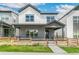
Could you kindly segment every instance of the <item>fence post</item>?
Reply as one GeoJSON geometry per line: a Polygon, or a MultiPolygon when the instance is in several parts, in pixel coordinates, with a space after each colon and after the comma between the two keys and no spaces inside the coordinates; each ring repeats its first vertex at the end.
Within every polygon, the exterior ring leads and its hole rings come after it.
{"type": "Polygon", "coordinates": [[[48,39],[46,37],[47,45],[48,47],[48,39]]]}
{"type": "Polygon", "coordinates": [[[77,46],[78,44],[78,37],[77,39],[77,46]]]}
{"type": "Polygon", "coordinates": [[[30,44],[32,42],[32,38],[28,38],[30,39],[30,44]]]}
{"type": "Polygon", "coordinates": [[[57,42],[57,38],[56,41],[56,45],[58,45],[57,42]]]}
{"type": "Polygon", "coordinates": [[[67,47],[69,42],[68,41],[69,41],[67,37],[67,45],[67,47]]]}

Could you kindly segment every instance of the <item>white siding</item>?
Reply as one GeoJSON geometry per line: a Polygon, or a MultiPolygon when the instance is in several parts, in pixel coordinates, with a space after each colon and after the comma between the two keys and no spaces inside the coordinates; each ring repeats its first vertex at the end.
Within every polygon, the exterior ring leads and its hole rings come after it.
{"type": "Polygon", "coordinates": [[[79,10],[75,10],[70,13],[68,18],[67,19],[67,37],[72,38],[73,38],[73,16],[79,16],[79,10]]]}
{"type": "Polygon", "coordinates": [[[11,17],[11,14],[7,12],[8,13],[4,12],[0,12],[0,20],[6,22],[7,23],[11,23],[11,19],[10,21],[11,17]],[[4,19],[1,18],[4,17],[2,18],[8,17],[9,19],[8,20],[4,19]]]}
{"type": "MultiPolygon", "coordinates": [[[[65,33],[65,37],[69,38],[73,38],[73,16],[79,16],[79,11],[77,10],[73,10],[73,11],[60,20],[60,22],[64,23],[65,25],[64,31],[65,33]]],[[[62,34],[61,29],[58,30],[54,32],[57,32],[61,35],[62,34]]]]}
{"type": "Polygon", "coordinates": [[[18,15],[12,12],[11,14],[12,24],[18,24],[18,15]]]}
{"type": "Polygon", "coordinates": [[[43,15],[39,13],[39,12],[34,9],[30,7],[27,8],[21,12],[19,14],[19,24],[46,24],[47,22],[46,16],[56,16],[54,15],[43,15]],[[33,14],[34,16],[34,22],[26,22],[26,20],[25,19],[27,18],[25,18],[26,14],[33,14]]]}
{"type": "Polygon", "coordinates": [[[0,20],[6,22],[4,23],[13,24],[15,19],[16,21],[17,22],[18,22],[17,19],[18,21],[17,16],[15,13],[9,12],[0,12],[0,20]],[[7,17],[10,19],[3,19],[1,18],[6,18],[7,17]]]}
{"type": "Polygon", "coordinates": [[[42,15],[41,17],[41,14],[34,9],[30,7],[27,8],[21,12],[19,14],[19,24],[45,24],[46,23],[45,18],[44,20],[42,15]],[[26,22],[26,20],[25,19],[27,18],[25,18],[26,14],[33,14],[34,16],[34,22],[26,22]]]}

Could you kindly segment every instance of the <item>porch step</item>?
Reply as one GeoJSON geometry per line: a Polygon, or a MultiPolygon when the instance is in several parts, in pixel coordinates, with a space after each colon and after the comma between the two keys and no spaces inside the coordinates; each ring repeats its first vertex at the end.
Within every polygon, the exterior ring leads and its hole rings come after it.
{"type": "Polygon", "coordinates": [[[54,41],[48,41],[48,45],[56,45],[56,42],[54,41]]]}

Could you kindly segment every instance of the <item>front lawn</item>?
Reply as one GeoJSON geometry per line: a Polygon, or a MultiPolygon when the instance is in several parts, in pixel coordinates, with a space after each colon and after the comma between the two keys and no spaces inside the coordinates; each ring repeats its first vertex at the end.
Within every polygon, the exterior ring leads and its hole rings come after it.
{"type": "Polygon", "coordinates": [[[23,45],[17,45],[13,46],[9,45],[2,45],[4,46],[0,46],[0,52],[52,52],[52,50],[48,47],[40,45],[36,46],[23,45]]]}
{"type": "Polygon", "coordinates": [[[60,47],[69,53],[79,53],[79,47],[60,47]]]}

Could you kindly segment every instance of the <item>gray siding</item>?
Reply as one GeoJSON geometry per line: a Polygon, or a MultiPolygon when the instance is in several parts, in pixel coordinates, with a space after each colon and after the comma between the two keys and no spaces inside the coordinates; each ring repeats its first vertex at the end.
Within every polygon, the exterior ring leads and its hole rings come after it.
{"type": "Polygon", "coordinates": [[[22,26],[19,30],[21,31],[19,32],[21,36],[22,35],[26,35],[26,31],[30,29],[33,29],[38,30],[38,38],[44,38],[45,37],[44,34],[45,36],[45,31],[44,27],[40,26],[22,26]]]}

